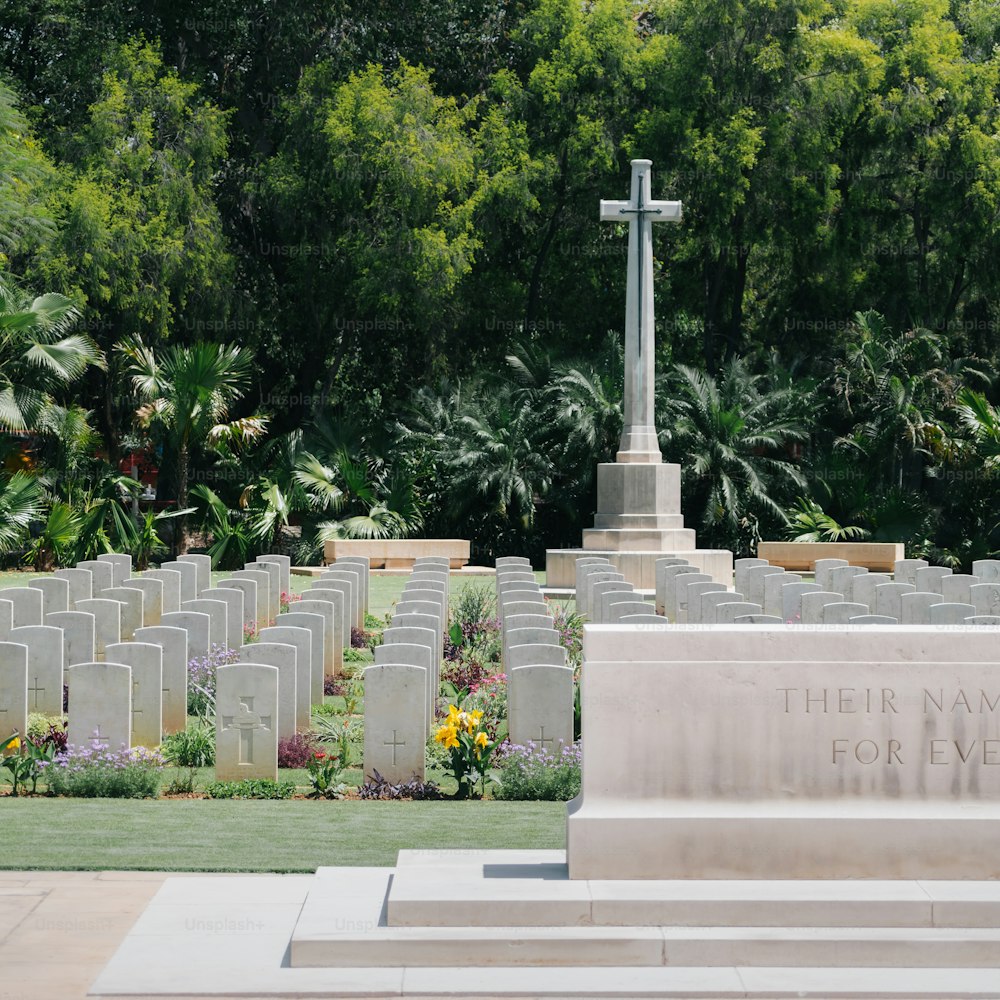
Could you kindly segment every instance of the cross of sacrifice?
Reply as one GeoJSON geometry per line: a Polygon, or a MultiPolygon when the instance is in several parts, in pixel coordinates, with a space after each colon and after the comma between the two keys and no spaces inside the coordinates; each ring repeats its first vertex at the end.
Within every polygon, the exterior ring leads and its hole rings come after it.
{"type": "Polygon", "coordinates": [[[651,160],[632,160],[631,188],[629,201],[600,200],[600,220],[607,222],[629,222],[625,339],[625,357],[624,426],[616,461],[620,463],[661,463],[654,416],[655,332],[653,281],[652,222],[681,222],[683,203],[675,201],[658,201],[651,198],[651,160]]]}

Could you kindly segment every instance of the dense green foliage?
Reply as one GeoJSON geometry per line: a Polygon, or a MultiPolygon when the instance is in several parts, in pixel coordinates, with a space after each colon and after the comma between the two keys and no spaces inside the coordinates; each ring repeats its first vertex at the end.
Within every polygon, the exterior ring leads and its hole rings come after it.
{"type": "MultiPolygon", "coordinates": [[[[1000,13],[986,0],[530,0],[364,2],[0,0],[0,420],[6,472],[0,490],[0,548],[24,551],[40,569],[112,547],[157,553],[157,528],[128,518],[127,455],[154,455],[161,499],[194,508],[223,562],[275,546],[288,526],[302,526],[298,558],[313,557],[322,538],[413,534],[471,536],[482,555],[576,544],[594,509],[593,468],[613,455],[619,429],[626,232],[597,222],[597,200],[626,194],[629,157],[653,159],[655,194],[684,200],[684,223],[655,228],[660,424],[664,457],[684,464],[685,515],[703,542],[749,551],[758,537],[867,537],[907,541],[910,549],[959,566],[1000,547],[994,482],[1000,438],[995,376],[1000,300],[1000,13]],[[22,466],[39,472],[39,495],[9,477],[22,466]]],[[[186,546],[185,517],[162,527],[164,541],[186,546]]]]}

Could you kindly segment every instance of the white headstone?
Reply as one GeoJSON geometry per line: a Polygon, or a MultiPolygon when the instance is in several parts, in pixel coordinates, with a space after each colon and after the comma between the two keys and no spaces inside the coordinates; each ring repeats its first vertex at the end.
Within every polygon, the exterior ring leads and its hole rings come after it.
{"type": "Polygon", "coordinates": [[[0,743],[16,733],[23,735],[27,733],[29,707],[28,650],[23,644],[1,641],[0,646],[0,743]]]}
{"type": "Polygon", "coordinates": [[[244,565],[244,571],[266,572],[268,579],[268,622],[273,622],[281,611],[281,570],[275,563],[255,562],[244,565]]]}
{"type": "Polygon", "coordinates": [[[764,606],[764,592],[765,578],[778,574],[785,574],[782,567],[767,565],[751,567],[744,572],[741,590],[748,602],[764,606]]]}
{"type": "Polygon", "coordinates": [[[873,610],[876,614],[894,618],[901,622],[901,598],[903,594],[915,592],[915,587],[909,584],[899,583],[890,583],[877,586],[875,592],[875,600],[873,610]]]}
{"type": "Polygon", "coordinates": [[[258,557],[257,562],[270,562],[279,566],[280,573],[279,578],[280,591],[279,598],[281,594],[290,595],[291,591],[290,575],[291,561],[288,556],[277,554],[266,554],[258,557]]]}
{"type": "MultiPolygon", "coordinates": [[[[312,689],[312,633],[310,629],[298,626],[278,625],[261,630],[258,642],[288,645],[296,650],[295,696],[295,726],[297,731],[305,732],[309,730],[311,723],[312,689]]],[[[321,662],[318,666],[318,674],[322,675],[321,662]]],[[[320,700],[324,694],[320,691],[320,700]]]]}
{"type": "Polygon", "coordinates": [[[132,558],[130,554],[116,553],[106,553],[97,556],[97,562],[108,562],[112,567],[113,573],[112,586],[117,587],[121,586],[123,582],[131,577],[132,569],[132,558]]]}
{"type": "Polygon", "coordinates": [[[708,592],[729,592],[725,586],[712,580],[689,583],[684,582],[692,578],[681,576],[678,582],[678,597],[677,618],[678,622],[700,623],[701,601],[701,595],[708,592]]]}
{"type": "Polygon", "coordinates": [[[161,564],[160,569],[173,571],[181,574],[180,601],[195,600],[198,596],[199,592],[198,569],[197,564],[189,560],[177,560],[161,564]]]}
{"type": "Polygon", "coordinates": [[[40,590],[30,587],[7,588],[0,590],[0,599],[12,603],[12,624],[14,628],[31,625],[42,625],[43,607],[43,596],[40,590]]]}
{"type": "MultiPolygon", "coordinates": [[[[765,577],[763,587],[764,596],[763,605],[765,613],[782,617],[783,607],[781,592],[784,587],[790,584],[804,582],[800,575],[786,572],[780,575],[777,574],[765,577]]],[[[829,589],[821,586],[817,581],[817,586],[824,590],[829,589]]]]}
{"type": "MultiPolygon", "coordinates": [[[[361,556],[350,556],[337,559],[333,565],[355,565],[361,567],[363,572],[363,605],[366,615],[370,608],[370,558],[361,556]]],[[[447,584],[447,574],[445,574],[446,586],[447,584]]]]}
{"type": "Polygon", "coordinates": [[[197,572],[196,580],[197,594],[201,596],[202,591],[211,587],[212,558],[206,554],[185,554],[177,557],[177,561],[183,563],[190,563],[195,565],[197,572]]]}
{"type": "Polygon", "coordinates": [[[210,620],[209,615],[202,612],[181,611],[168,613],[161,616],[161,625],[184,629],[187,634],[187,651],[189,660],[208,658],[211,652],[210,635],[210,620]]]}
{"type": "Polygon", "coordinates": [[[941,583],[941,593],[944,603],[971,603],[971,597],[970,590],[971,586],[982,582],[979,577],[969,574],[953,574],[942,578],[941,583]]]}
{"type": "Polygon", "coordinates": [[[993,616],[1000,615],[1000,582],[984,583],[973,585],[970,589],[971,602],[976,609],[977,616],[993,616]]]}
{"type": "Polygon", "coordinates": [[[142,577],[128,578],[121,585],[121,589],[139,591],[142,596],[142,622],[140,628],[158,625],[163,611],[163,601],[164,585],[162,580],[143,576],[142,577]]]}
{"type": "Polygon", "coordinates": [[[222,781],[237,781],[251,778],[277,780],[278,766],[278,669],[264,664],[241,663],[218,667],[216,678],[216,779],[222,781]]]}
{"type": "Polygon", "coordinates": [[[410,664],[378,664],[366,668],[363,675],[365,707],[364,750],[363,772],[366,779],[373,777],[375,771],[391,782],[403,782],[415,778],[423,781],[425,774],[425,747],[430,723],[428,717],[428,674],[423,668],[410,664]]]}
{"type": "Polygon", "coordinates": [[[542,644],[523,644],[510,647],[507,652],[507,658],[504,664],[505,671],[509,680],[511,673],[514,669],[526,666],[545,665],[566,666],[567,658],[566,650],[562,645],[542,644]]]}
{"type": "Polygon", "coordinates": [[[107,645],[115,644],[121,641],[121,604],[114,600],[103,598],[91,598],[93,599],[76,602],[76,610],[92,614],[95,620],[95,659],[99,661],[105,658],[105,650],[107,645]]]}
{"type": "Polygon", "coordinates": [[[28,586],[42,591],[42,608],[43,616],[50,613],[61,612],[69,610],[69,583],[66,579],[52,576],[30,579],[28,586]]]}
{"type": "Polygon", "coordinates": [[[294,736],[296,731],[297,699],[297,650],[295,646],[274,642],[258,642],[240,648],[240,660],[245,663],[260,663],[275,667],[278,671],[278,695],[277,736],[279,740],[294,736]]]}
{"type": "Polygon", "coordinates": [[[689,565],[662,567],[659,571],[654,608],[656,612],[669,618],[675,613],[676,605],[676,581],[678,576],[686,575],[698,572],[697,568],[689,565]]]}
{"type": "Polygon", "coordinates": [[[877,587],[894,581],[888,574],[876,573],[869,573],[855,579],[852,591],[852,598],[855,603],[865,604],[874,611],[875,605],[875,591],[877,587]]]}
{"type": "MultiPolygon", "coordinates": [[[[831,605],[843,603],[843,595],[837,592],[819,590],[810,592],[802,596],[800,610],[800,623],[806,625],[825,623],[825,608],[831,605]]],[[[868,605],[862,605],[863,610],[856,612],[860,614],[868,613],[868,605]]]]}
{"type": "Polygon", "coordinates": [[[53,575],[57,578],[66,579],[68,586],[68,610],[75,610],[75,601],[89,599],[93,596],[93,576],[88,570],[76,568],[56,570],[53,575]]]}
{"type": "Polygon", "coordinates": [[[995,582],[1000,581],[1000,560],[992,559],[974,560],[972,568],[972,574],[980,578],[982,583],[995,582]]]}
{"type": "Polygon", "coordinates": [[[76,568],[87,570],[92,576],[92,598],[103,597],[103,591],[114,586],[114,568],[111,564],[94,559],[78,562],[76,568]]]}
{"type": "Polygon", "coordinates": [[[929,620],[931,625],[961,625],[966,623],[966,619],[975,615],[975,608],[971,603],[947,602],[934,605],[929,609],[929,620]]]}
{"type": "MultiPolygon", "coordinates": [[[[440,688],[435,679],[438,675],[434,668],[434,649],[423,641],[406,642],[398,641],[398,634],[374,649],[374,664],[402,664],[418,666],[426,670],[429,681],[427,686],[428,712],[429,725],[433,725],[436,712],[436,701],[440,688]]],[[[423,633],[427,630],[415,629],[388,629],[386,633],[423,633]]]]}
{"type": "Polygon", "coordinates": [[[336,606],[331,599],[323,597],[310,597],[294,604],[294,608],[298,612],[317,614],[323,616],[324,630],[322,646],[323,666],[324,677],[338,677],[337,666],[338,661],[342,663],[343,636],[336,633],[336,606]],[[341,650],[341,657],[337,656],[337,649],[341,650]]]}
{"type": "Polygon", "coordinates": [[[925,559],[903,559],[895,561],[894,568],[894,581],[904,583],[915,584],[915,574],[917,570],[928,566],[929,564],[925,559]]]}
{"type": "Polygon", "coordinates": [[[834,558],[821,559],[816,560],[813,567],[814,575],[814,582],[821,586],[826,591],[836,590],[837,589],[830,585],[829,574],[833,569],[845,567],[849,565],[848,561],[844,559],[834,558]]]}
{"type": "Polygon", "coordinates": [[[132,688],[131,711],[132,718],[131,741],[132,746],[158,747],[162,740],[162,708],[163,694],[162,651],[159,645],[149,643],[126,642],[107,646],[107,663],[125,663],[131,670],[132,688]]]}
{"type": "Polygon", "coordinates": [[[226,643],[229,649],[237,649],[244,641],[243,623],[244,619],[244,599],[241,590],[232,588],[214,587],[202,591],[201,600],[210,600],[219,601],[227,605],[226,622],[226,643]]]}
{"type": "Polygon", "coordinates": [[[537,750],[549,752],[558,756],[562,747],[573,743],[574,703],[573,669],[566,667],[540,664],[515,668],[510,673],[508,687],[508,724],[511,743],[522,746],[532,743],[537,750]]]}
{"type": "Polygon", "coordinates": [[[135,588],[111,587],[102,592],[102,599],[118,601],[120,608],[120,630],[121,640],[125,642],[131,641],[136,630],[144,626],[144,594],[135,588]]]}
{"type": "Polygon", "coordinates": [[[324,572],[319,581],[323,583],[338,582],[348,585],[349,601],[347,619],[352,628],[363,628],[364,616],[362,589],[362,576],[360,568],[355,566],[338,566],[334,563],[334,567],[324,572]]]}
{"type": "Polygon", "coordinates": [[[812,593],[822,593],[826,592],[818,584],[799,581],[786,584],[780,591],[780,598],[781,604],[780,615],[785,622],[793,624],[805,623],[803,604],[804,597],[812,593]]]}
{"type": "Polygon", "coordinates": [[[868,568],[857,566],[838,566],[828,571],[826,575],[828,585],[823,589],[841,593],[849,602],[853,597],[854,578],[868,574],[868,568]]]}
{"type": "MultiPolygon", "coordinates": [[[[930,624],[930,607],[943,603],[943,598],[939,593],[915,591],[900,595],[900,624],[930,624]]],[[[923,570],[917,570],[918,580],[923,570]]]]}
{"type": "Polygon", "coordinates": [[[207,615],[210,621],[209,632],[209,639],[210,649],[221,648],[233,648],[228,635],[228,605],[223,601],[200,598],[193,601],[181,602],[181,613],[202,613],[207,615]]]}
{"type": "Polygon", "coordinates": [[[79,747],[89,747],[94,743],[107,745],[110,751],[131,747],[131,705],[132,685],[131,670],[127,665],[110,662],[90,662],[71,666],[67,671],[69,705],[68,718],[68,744],[79,747]]]}
{"type": "Polygon", "coordinates": [[[230,574],[229,580],[252,580],[256,585],[256,607],[255,618],[258,630],[268,626],[271,622],[270,609],[271,604],[270,595],[271,578],[267,571],[254,569],[236,571],[230,574]]]}
{"type": "Polygon", "coordinates": [[[54,716],[62,715],[63,709],[63,694],[65,659],[62,629],[48,625],[34,625],[11,629],[9,641],[27,646],[28,652],[28,704],[30,712],[54,716]]]}
{"type": "Polygon", "coordinates": [[[761,606],[750,602],[733,600],[732,602],[719,604],[716,610],[718,624],[730,624],[735,622],[738,618],[751,615],[759,615],[763,614],[761,606]]]}
{"type": "Polygon", "coordinates": [[[325,618],[322,614],[311,612],[290,611],[281,614],[276,621],[276,627],[285,627],[304,628],[310,632],[311,640],[310,644],[309,693],[311,704],[323,705],[325,680],[324,665],[324,648],[326,628],[325,618]]]}
{"type": "Polygon", "coordinates": [[[175,569],[169,569],[161,567],[160,569],[148,570],[143,573],[142,578],[158,580],[163,586],[161,613],[169,613],[179,611],[180,607],[183,578],[182,573],[175,569]]]}
{"type": "MultiPolygon", "coordinates": [[[[349,595],[347,591],[348,585],[340,581],[325,581],[326,585],[315,584],[312,588],[303,592],[302,598],[307,601],[314,600],[326,601],[333,605],[333,676],[342,676],[344,672],[343,650],[351,645],[352,638],[349,620],[349,595]]],[[[294,602],[290,607],[297,607],[300,602],[294,602]]]]}
{"type": "Polygon", "coordinates": [[[951,576],[953,572],[950,568],[938,566],[930,566],[916,569],[913,582],[918,592],[942,594],[943,579],[951,576]]]}
{"type": "Polygon", "coordinates": [[[898,619],[892,616],[869,614],[867,615],[862,615],[850,618],[848,624],[857,625],[895,625],[899,624],[898,619]]]}
{"type": "Polygon", "coordinates": [[[215,590],[231,590],[240,594],[242,598],[243,616],[239,634],[244,635],[244,627],[248,626],[254,631],[259,631],[257,625],[257,585],[255,581],[248,579],[226,579],[219,582],[215,590]]]}
{"type": "Polygon", "coordinates": [[[45,619],[45,625],[61,629],[63,637],[64,664],[66,668],[83,663],[95,661],[96,622],[94,614],[77,611],[49,613],[45,619]]]}
{"type": "Polygon", "coordinates": [[[855,618],[868,615],[869,610],[867,605],[850,602],[837,602],[824,605],[822,611],[822,624],[827,625],[848,624],[855,618]]]}
{"type": "Polygon", "coordinates": [[[162,729],[165,734],[185,731],[187,725],[188,655],[188,637],[185,628],[162,625],[150,626],[137,630],[135,637],[137,643],[155,644],[161,649],[162,690],[162,729]]]}

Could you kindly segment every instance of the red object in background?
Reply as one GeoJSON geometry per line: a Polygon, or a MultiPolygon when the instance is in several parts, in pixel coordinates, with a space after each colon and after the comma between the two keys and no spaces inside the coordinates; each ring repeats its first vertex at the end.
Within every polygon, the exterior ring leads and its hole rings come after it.
{"type": "Polygon", "coordinates": [[[119,466],[120,473],[131,476],[133,467],[137,468],[139,482],[151,486],[155,492],[158,475],[158,468],[156,464],[155,455],[149,450],[131,452],[123,456],[119,466]]]}

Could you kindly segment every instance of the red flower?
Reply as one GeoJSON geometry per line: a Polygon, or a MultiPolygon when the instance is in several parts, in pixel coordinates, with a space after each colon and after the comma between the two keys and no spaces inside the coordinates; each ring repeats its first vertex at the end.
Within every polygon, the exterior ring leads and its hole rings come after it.
{"type": "Polygon", "coordinates": [[[327,755],[321,752],[314,752],[314,756],[316,760],[321,760],[325,759],[327,755]]]}

